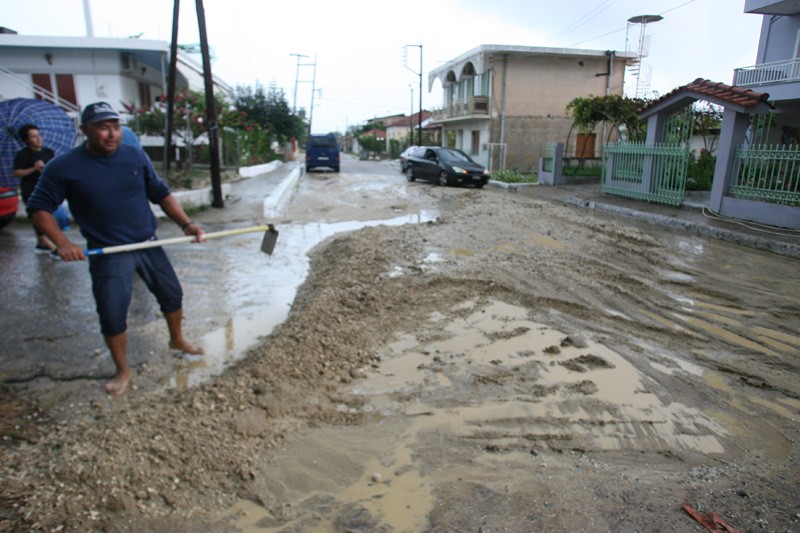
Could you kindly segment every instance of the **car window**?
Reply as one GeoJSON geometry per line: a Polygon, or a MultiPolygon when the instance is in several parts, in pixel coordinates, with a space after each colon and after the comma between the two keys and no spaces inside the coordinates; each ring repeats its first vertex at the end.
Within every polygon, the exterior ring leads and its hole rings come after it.
{"type": "Polygon", "coordinates": [[[436,159],[436,155],[435,151],[428,149],[425,153],[425,159],[428,160],[434,160],[436,159]]]}
{"type": "Polygon", "coordinates": [[[440,155],[443,160],[450,162],[473,162],[467,155],[459,151],[455,150],[451,150],[441,150],[440,155]]]}
{"type": "Polygon", "coordinates": [[[309,136],[307,146],[313,148],[337,148],[337,141],[335,137],[327,135],[323,136],[313,136],[309,136]]]}

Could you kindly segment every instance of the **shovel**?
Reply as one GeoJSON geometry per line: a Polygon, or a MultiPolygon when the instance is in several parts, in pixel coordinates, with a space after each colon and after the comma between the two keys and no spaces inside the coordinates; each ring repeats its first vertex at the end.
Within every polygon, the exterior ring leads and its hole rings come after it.
{"type": "MultiPolygon", "coordinates": [[[[274,249],[279,233],[271,223],[267,225],[255,226],[207,233],[203,234],[205,239],[211,239],[236,235],[248,233],[265,232],[261,245],[260,250],[264,253],[271,255],[274,249]]],[[[137,243],[113,246],[102,248],[85,250],[84,255],[101,255],[157,247],[174,244],[192,242],[196,236],[184,236],[160,240],[153,240],[137,243]]]]}

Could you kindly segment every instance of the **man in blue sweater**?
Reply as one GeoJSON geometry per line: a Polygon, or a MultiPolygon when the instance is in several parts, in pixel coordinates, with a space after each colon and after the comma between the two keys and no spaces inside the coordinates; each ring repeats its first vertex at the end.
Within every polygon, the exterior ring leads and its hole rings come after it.
{"type": "MultiPolygon", "coordinates": [[[[87,105],[83,112],[81,129],[86,136],[84,144],[54,159],[48,164],[27,204],[27,211],[34,224],[57,246],[56,251],[63,261],[77,261],[86,259],[82,248],[71,242],[61,230],[51,213],[65,199],[69,201],[70,210],[90,249],[154,240],[157,222],[149,203],[158,204],[167,215],[181,227],[185,235],[194,236],[196,242],[203,240],[203,230],[191,221],[155,170],[149,158],[141,149],[120,143],[122,135],[119,115],[105,101],[87,105]]],[[[192,354],[203,354],[202,349],[186,340],[182,333],[182,288],[167,256],[162,247],[157,247],[113,254],[89,256],[89,269],[102,333],[116,367],[116,375],[105,387],[109,394],[121,396],[126,390],[133,374],[127,364],[127,313],[131,301],[133,274],[137,273],[155,296],[165,317],[170,335],[169,347],[192,354]]]]}

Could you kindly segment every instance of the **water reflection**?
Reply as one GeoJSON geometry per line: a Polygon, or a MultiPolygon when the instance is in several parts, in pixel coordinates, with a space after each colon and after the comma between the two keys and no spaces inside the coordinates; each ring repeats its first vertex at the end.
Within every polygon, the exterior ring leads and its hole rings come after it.
{"type": "Polygon", "coordinates": [[[201,364],[185,355],[183,364],[179,364],[169,382],[169,386],[181,388],[195,385],[223,371],[228,365],[244,356],[261,337],[269,335],[275,327],[286,319],[299,287],[309,273],[308,253],[322,241],[337,234],[381,225],[392,226],[422,223],[435,220],[437,214],[424,211],[418,214],[399,216],[391,219],[368,221],[350,221],[331,223],[288,224],[280,228],[280,237],[272,257],[254,253],[258,248],[258,236],[243,236],[230,242],[225,252],[206,260],[225,271],[226,288],[221,293],[224,300],[211,302],[216,315],[228,316],[224,326],[214,328],[199,339],[206,352],[201,364]]]}

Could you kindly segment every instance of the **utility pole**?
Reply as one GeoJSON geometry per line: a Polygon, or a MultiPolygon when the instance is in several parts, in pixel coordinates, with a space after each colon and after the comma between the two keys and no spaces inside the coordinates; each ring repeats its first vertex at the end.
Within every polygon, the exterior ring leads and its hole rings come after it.
{"type": "Polygon", "coordinates": [[[314,63],[312,64],[314,68],[313,71],[312,82],[311,105],[309,113],[308,135],[310,135],[312,131],[313,112],[314,106],[314,97],[316,89],[315,86],[316,70],[316,66],[317,56],[315,55],[314,63]]]}
{"type": "Polygon", "coordinates": [[[89,0],[83,0],[84,14],[86,29],[86,37],[93,37],[93,30],[91,16],[91,11],[90,7],[89,0]]]}
{"type": "Polygon", "coordinates": [[[410,137],[409,146],[414,145],[413,140],[414,135],[413,118],[413,110],[414,96],[413,92],[414,92],[413,86],[409,84],[410,94],[410,112],[409,119],[410,137]]]}
{"type": "Polygon", "coordinates": [[[202,0],[196,0],[196,7],[198,19],[200,41],[202,56],[205,92],[206,112],[206,127],[208,135],[211,169],[212,197],[211,207],[224,208],[221,185],[218,129],[216,111],[213,91],[214,87],[213,82],[203,3],[202,0]]]}
{"type": "Polygon", "coordinates": [[[415,70],[409,68],[407,64],[404,66],[419,76],[419,106],[418,137],[418,145],[422,146],[422,85],[423,63],[423,44],[416,45],[410,44],[405,47],[419,47],[420,51],[419,70],[418,74],[415,70]]]}
{"type": "Polygon", "coordinates": [[[295,54],[293,53],[289,56],[296,56],[297,58],[296,71],[296,75],[294,88],[293,109],[292,113],[296,116],[296,110],[297,90],[300,62],[300,58],[307,58],[308,56],[300,54],[295,54]]]}

